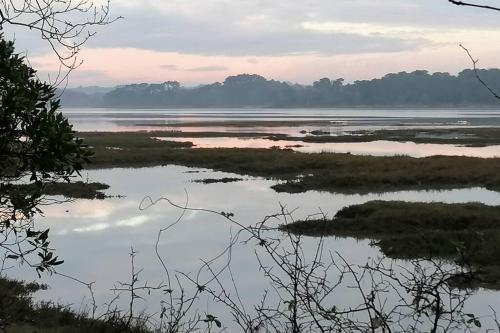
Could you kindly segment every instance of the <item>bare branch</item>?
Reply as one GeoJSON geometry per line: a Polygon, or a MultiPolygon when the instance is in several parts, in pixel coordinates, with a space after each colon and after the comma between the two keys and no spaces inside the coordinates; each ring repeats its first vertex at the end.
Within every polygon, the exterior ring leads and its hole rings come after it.
{"type": "Polygon", "coordinates": [[[447,0],[451,3],[458,6],[466,6],[478,8],[487,9],[491,10],[500,11],[500,7],[496,7],[487,5],[476,4],[467,2],[452,0],[447,0]]]}
{"type": "Polygon", "coordinates": [[[39,32],[42,39],[48,42],[49,46],[57,56],[61,64],[69,70],[77,68],[82,62],[76,59],[82,45],[95,35],[97,27],[107,25],[123,17],[110,17],[110,0],[101,5],[96,4],[89,0],[70,0],[66,1],[54,0],[26,0],[22,1],[12,0],[0,0],[0,31],[8,25],[20,27],[39,32]]]}
{"type": "Polygon", "coordinates": [[[467,53],[467,54],[471,61],[473,65],[473,70],[476,78],[495,98],[500,99],[500,95],[497,93],[486,83],[484,81],[480,76],[477,69],[477,64],[479,60],[478,59],[474,59],[469,50],[461,44],[458,45],[467,53]]]}

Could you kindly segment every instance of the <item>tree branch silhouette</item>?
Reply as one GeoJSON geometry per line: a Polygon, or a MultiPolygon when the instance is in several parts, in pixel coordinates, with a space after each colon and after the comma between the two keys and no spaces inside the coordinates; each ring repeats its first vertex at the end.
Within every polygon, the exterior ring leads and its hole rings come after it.
{"type": "Polygon", "coordinates": [[[461,1],[451,0],[447,0],[451,3],[458,6],[466,6],[470,7],[486,9],[491,10],[500,11],[500,7],[497,7],[486,5],[472,3],[461,1]]]}
{"type": "Polygon", "coordinates": [[[470,59],[473,65],[473,68],[474,74],[476,78],[495,98],[500,99],[500,94],[499,94],[492,89],[481,77],[478,72],[477,68],[477,64],[479,60],[474,58],[471,54],[469,50],[461,44],[458,45],[466,52],[466,53],[470,59]]]}
{"type": "Polygon", "coordinates": [[[0,30],[8,25],[16,26],[39,32],[43,40],[47,41],[63,65],[68,68],[76,68],[80,63],[76,61],[76,56],[82,45],[95,35],[94,27],[110,24],[122,17],[110,17],[110,0],[101,5],[96,4],[89,0],[70,0],[66,1],[54,0],[26,0],[22,1],[0,0],[0,30]]]}

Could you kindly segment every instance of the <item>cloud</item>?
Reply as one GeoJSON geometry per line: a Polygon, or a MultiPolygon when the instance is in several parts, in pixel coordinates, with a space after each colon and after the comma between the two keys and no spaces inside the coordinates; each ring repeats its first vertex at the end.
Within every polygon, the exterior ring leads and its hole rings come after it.
{"type": "Polygon", "coordinates": [[[180,70],[179,69],[177,65],[160,65],[160,68],[162,69],[174,71],[180,70]]]}
{"type": "MultiPolygon", "coordinates": [[[[91,85],[97,81],[102,82],[108,82],[111,80],[110,76],[106,70],[87,70],[82,68],[78,68],[75,70],[70,72],[67,78],[69,82],[78,82],[84,85],[91,85]]],[[[53,83],[58,82],[64,79],[66,74],[68,74],[68,70],[63,67],[61,71],[47,70],[41,70],[37,71],[37,75],[41,80],[53,83]]],[[[33,65],[36,70],[37,66],[34,64],[38,63],[35,61],[33,65]]],[[[49,64],[46,65],[48,68],[49,64]]]]}
{"type": "Polygon", "coordinates": [[[184,69],[181,68],[177,65],[160,65],[159,67],[162,69],[171,71],[175,71],[196,72],[207,72],[224,71],[229,69],[227,66],[211,65],[197,67],[184,69]]]}
{"type": "MultiPolygon", "coordinates": [[[[435,35],[441,30],[473,31],[479,29],[488,29],[494,33],[500,26],[497,13],[454,6],[446,1],[424,0],[415,1],[403,0],[317,0],[308,2],[296,0],[250,0],[238,1],[220,0],[216,1],[196,0],[168,1],[146,0],[114,0],[112,4],[112,15],[121,15],[125,18],[107,26],[99,27],[96,35],[87,43],[87,47],[102,48],[132,48],[163,52],[171,52],[212,56],[275,56],[309,54],[337,55],[341,54],[384,53],[419,50],[433,45],[435,35]],[[327,26],[336,26],[325,34],[327,26]]],[[[27,49],[38,54],[49,46],[36,33],[5,25],[3,30],[11,36],[15,33],[19,40],[20,49],[27,49]]],[[[162,69],[175,70],[175,65],[165,65],[162,69]]]]}
{"type": "MultiPolygon", "coordinates": [[[[134,227],[139,226],[146,223],[150,221],[150,218],[146,216],[136,216],[131,218],[120,220],[112,225],[108,223],[97,223],[89,225],[84,227],[74,228],[73,231],[78,233],[93,232],[101,231],[107,229],[114,227],[134,227]]],[[[67,234],[69,230],[64,230],[60,232],[63,234],[67,234]]]]}
{"type": "Polygon", "coordinates": [[[110,227],[110,225],[106,223],[96,223],[98,224],[93,224],[85,227],[77,228],[76,228],[72,230],[79,233],[90,232],[101,231],[106,229],[110,227]]]}
{"type": "Polygon", "coordinates": [[[318,31],[304,28],[300,23],[308,20],[309,16],[304,14],[307,8],[294,5],[295,10],[291,17],[299,17],[299,13],[303,14],[299,21],[295,21],[278,11],[281,6],[259,8],[255,7],[247,9],[255,12],[242,12],[245,6],[232,5],[227,8],[211,6],[203,16],[203,5],[198,1],[187,0],[184,5],[184,12],[170,8],[162,10],[148,3],[135,7],[120,7],[117,13],[126,18],[102,29],[89,43],[90,47],[122,48],[127,47],[163,52],[172,52],[213,56],[273,56],[311,54],[322,54],[326,55],[381,52],[395,52],[418,49],[432,43],[421,36],[404,36],[366,35],[355,32],[343,31],[328,34],[318,31]],[[216,7],[221,12],[227,11],[227,15],[216,14],[216,7]],[[259,13],[267,8],[268,14],[259,13]]]}
{"type": "Polygon", "coordinates": [[[120,227],[126,226],[131,227],[133,227],[141,225],[150,221],[149,217],[145,216],[136,216],[134,217],[118,221],[115,224],[115,226],[120,227]]]}
{"type": "Polygon", "coordinates": [[[225,71],[229,69],[229,68],[225,66],[220,66],[215,65],[211,66],[205,66],[187,69],[183,70],[185,71],[194,72],[206,72],[225,71]]]}

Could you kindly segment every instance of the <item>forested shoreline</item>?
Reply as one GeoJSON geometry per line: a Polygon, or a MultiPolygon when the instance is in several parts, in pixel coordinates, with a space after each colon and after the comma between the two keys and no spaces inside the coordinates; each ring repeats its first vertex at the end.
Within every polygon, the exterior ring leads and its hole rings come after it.
{"type": "MultiPolygon", "coordinates": [[[[364,80],[347,83],[341,78],[323,78],[316,81],[311,85],[304,85],[267,79],[263,76],[252,74],[243,74],[227,77],[224,81],[195,87],[183,87],[178,81],[166,81],[162,83],[145,83],[124,85],[113,88],[103,88],[95,87],[66,89],[62,98],[64,107],[115,107],[174,108],[245,107],[275,107],[279,108],[312,107],[398,107],[402,106],[417,107],[437,107],[498,106],[499,102],[478,80],[474,71],[467,68],[456,75],[440,72],[433,73],[423,70],[387,74],[380,79],[364,80]]],[[[492,90],[500,90],[500,69],[477,70],[477,73],[492,90]]]]}

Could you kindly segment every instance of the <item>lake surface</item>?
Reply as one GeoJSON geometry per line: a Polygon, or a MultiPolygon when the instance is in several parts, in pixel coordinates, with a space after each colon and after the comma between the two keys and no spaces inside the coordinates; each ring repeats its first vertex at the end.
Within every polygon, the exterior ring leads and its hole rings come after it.
{"type": "MultiPolygon", "coordinates": [[[[187,191],[189,198],[189,206],[234,213],[236,220],[244,225],[253,225],[265,216],[279,212],[281,203],[291,211],[297,220],[322,211],[330,217],[342,207],[375,199],[386,200],[465,202],[473,200],[492,205],[500,204],[500,193],[479,188],[439,191],[403,191],[377,194],[351,195],[311,191],[299,194],[276,193],[270,187],[275,182],[258,178],[246,177],[243,181],[232,183],[203,185],[192,181],[207,178],[238,177],[233,174],[174,166],[134,169],[114,169],[89,171],[84,177],[92,181],[104,182],[111,186],[107,194],[125,196],[103,200],[80,200],[44,208],[44,217],[38,218],[37,222],[40,227],[50,227],[52,244],[65,262],[58,270],[63,273],[88,282],[95,281],[94,290],[98,305],[109,301],[116,295],[110,290],[120,281],[130,280],[130,259],[128,254],[132,246],[137,252],[136,267],[143,268],[139,281],[148,281],[152,286],[167,279],[153,251],[158,231],[176,220],[181,211],[164,202],[145,210],[139,210],[140,201],[146,196],[154,198],[167,197],[180,205],[185,203],[187,191]]],[[[203,212],[189,211],[180,223],[163,235],[158,248],[170,269],[195,274],[201,265],[201,261],[213,258],[227,247],[230,237],[239,229],[219,216],[203,212]]],[[[247,304],[256,304],[270,284],[258,269],[254,251],[257,247],[256,242],[245,244],[238,242],[233,248],[231,266],[241,296],[247,304]]],[[[50,285],[50,289],[39,294],[40,299],[50,299],[79,308],[89,303],[89,296],[85,287],[67,278],[54,275],[41,279],[50,285]]],[[[361,265],[380,255],[378,249],[369,245],[369,241],[359,241],[349,238],[327,238],[324,245],[326,251],[338,252],[351,263],[361,265]]],[[[500,309],[500,298],[497,292],[481,290],[467,303],[475,313],[490,313],[488,305],[500,309]]],[[[162,295],[152,294],[137,302],[137,311],[144,309],[150,313],[158,312],[162,295]]],[[[11,275],[31,280],[37,278],[35,271],[21,267],[7,272],[11,275]]],[[[337,295],[337,302],[348,304],[358,299],[353,297],[351,289],[343,288],[337,295]]],[[[224,323],[230,326],[231,319],[224,308],[211,304],[209,309],[223,319],[224,323]]],[[[319,240],[306,237],[303,244],[306,251],[312,251],[319,240]]],[[[123,295],[117,303],[125,308],[127,300],[123,295]]],[[[218,267],[226,261],[225,256],[214,266],[218,267]]],[[[209,306],[204,303],[203,312],[209,306]]]]}
{"type": "MultiPolygon", "coordinates": [[[[163,201],[145,210],[138,209],[141,202],[147,195],[154,199],[165,197],[182,206],[188,197],[190,207],[234,213],[234,219],[245,226],[253,225],[268,215],[279,212],[281,206],[292,212],[293,219],[301,219],[320,212],[332,216],[343,207],[372,200],[438,201],[451,203],[476,201],[491,205],[500,205],[500,193],[479,188],[433,191],[405,191],[365,194],[344,194],[310,191],[298,194],[278,193],[269,188],[276,183],[272,180],[176,166],[131,169],[127,168],[85,171],[82,178],[110,184],[107,194],[118,196],[103,200],[81,200],[43,207],[44,214],[36,220],[38,228],[50,227],[51,244],[66,262],[57,271],[85,282],[92,282],[97,304],[102,305],[117,296],[111,289],[130,279],[130,247],[137,251],[135,266],[143,269],[139,280],[153,285],[166,281],[166,275],[155,255],[155,244],[159,230],[176,221],[182,211],[163,201]],[[220,178],[225,177],[243,177],[243,182],[204,184],[194,182],[205,178],[220,178]]],[[[276,133],[277,127],[224,127],[224,121],[256,121],[324,120],[345,122],[340,130],[387,128],[431,128],[473,126],[500,126],[500,110],[343,110],[153,110],[73,109],[64,111],[78,131],[122,131],[169,128],[144,125],[208,121],[220,121],[221,125],[212,128],[229,131],[254,131],[276,133]]],[[[240,228],[217,215],[200,211],[187,211],[180,222],[162,236],[158,249],[170,271],[178,271],[196,273],[204,261],[214,258],[225,249],[240,228]]],[[[498,147],[472,148],[443,145],[418,145],[409,143],[377,142],[366,144],[342,144],[319,146],[296,142],[303,145],[302,151],[329,150],[375,155],[406,154],[414,156],[425,156],[447,152],[451,154],[474,154],[481,149],[484,157],[496,156],[498,147]]],[[[242,234],[231,250],[231,270],[237,283],[238,292],[245,304],[256,304],[270,284],[259,269],[254,250],[258,249],[256,242],[243,242],[247,237],[242,234]]],[[[44,276],[40,279],[50,285],[49,290],[38,293],[37,298],[71,305],[76,309],[88,308],[89,294],[86,287],[62,275],[44,276]]],[[[381,254],[369,241],[331,237],[324,240],[325,251],[338,252],[350,263],[362,265],[381,254]]],[[[500,294],[494,291],[477,290],[465,308],[476,314],[491,315],[490,306],[500,311],[500,294]]],[[[164,294],[152,292],[136,302],[136,311],[144,310],[150,313],[158,313],[164,294]]],[[[183,138],[179,141],[193,141],[201,146],[214,146],[237,142],[241,146],[265,143],[258,141],[224,138],[206,139],[183,138]]],[[[215,313],[228,327],[233,327],[227,309],[203,298],[200,302],[200,313],[215,313]]],[[[6,271],[8,275],[29,280],[38,280],[36,273],[23,265],[6,271]]],[[[350,288],[340,288],[335,301],[341,304],[353,304],[360,301],[350,288]]],[[[312,253],[319,239],[304,237],[304,252],[312,253]]],[[[224,266],[228,259],[227,253],[213,264],[215,268],[224,266]]],[[[123,294],[115,303],[125,309],[128,300],[123,294]]],[[[225,275],[220,278],[230,289],[234,289],[230,277],[225,275]]],[[[277,128],[286,133],[295,133],[304,128],[277,128]]],[[[186,130],[208,131],[206,127],[186,127],[186,130]]],[[[211,275],[204,271],[200,279],[208,279],[211,275]]],[[[273,221],[275,226],[281,221],[273,221]]]]}
{"type": "MultiPolygon", "coordinates": [[[[147,125],[161,125],[168,129],[168,125],[181,123],[211,121],[220,122],[220,126],[198,128],[194,127],[176,127],[177,130],[202,131],[240,131],[277,132],[286,134],[300,132],[295,128],[256,126],[244,127],[223,127],[225,122],[286,121],[317,121],[334,122],[325,126],[333,132],[349,131],[363,129],[392,128],[424,128],[474,126],[500,126],[500,110],[488,109],[253,109],[249,108],[245,109],[108,109],[76,108],[63,111],[78,131],[120,131],[161,129],[161,127],[147,125]]],[[[298,130],[318,130],[318,126],[304,126],[298,130]]]]}

